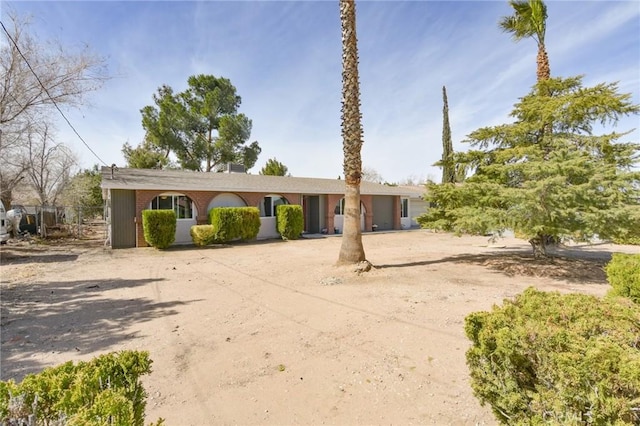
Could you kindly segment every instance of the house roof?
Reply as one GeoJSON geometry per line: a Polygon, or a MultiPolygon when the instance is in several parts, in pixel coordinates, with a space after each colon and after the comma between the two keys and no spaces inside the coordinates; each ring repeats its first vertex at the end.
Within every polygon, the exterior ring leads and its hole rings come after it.
{"type": "MultiPolygon", "coordinates": [[[[333,179],[292,177],[284,176],[255,175],[243,173],[227,173],[201,172],[182,170],[169,170],[116,168],[112,173],[110,167],[102,167],[102,189],[157,190],[179,192],[189,190],[235,192],[254,192],[279,194],[284,193],[317,194],[345,194],[345,180],[333,179]]],[[[362,182],[360,188],[361,195],[394,195],[414,198],[422,196],[425,190],[419,187],[395,186],[384,185],[370,182],[362,182]]]]}

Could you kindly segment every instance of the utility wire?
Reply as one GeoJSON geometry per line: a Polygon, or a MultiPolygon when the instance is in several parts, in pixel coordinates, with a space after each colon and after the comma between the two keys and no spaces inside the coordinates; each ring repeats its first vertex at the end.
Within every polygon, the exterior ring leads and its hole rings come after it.
{"type": "Polygon", "coordinates": [[[91,153],[101,162],[104,166],[109,167],[93,150],[78,132],[60,108],[38,76],[34,69],[32,67],[27,59],[20,49],[16,42],[6,28],[3,22],[0,19],[0,24],[2,28],[11,42],[18,52],[23,59],[27,66],[38,82],[43,89],[46,94],[60,114],[64,119],[68,125],[91,153]]]}

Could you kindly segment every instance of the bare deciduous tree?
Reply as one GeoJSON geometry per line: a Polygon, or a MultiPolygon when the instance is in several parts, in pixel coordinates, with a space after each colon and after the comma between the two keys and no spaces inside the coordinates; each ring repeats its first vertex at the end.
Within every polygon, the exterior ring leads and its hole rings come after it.
{"type": "Polygon", "coordinates": [[[9,11],[1,22],[0,61],[0,160],[2,164],[0,171],[0,197],[6,206],[10,205],[13,189],[25,179],[28,166],[30,139],[36,131],[34,125],[46,122],[52,122],[50,118],[57,108],[79,107],[86,104],[86,94],[99,88],[108,78],[104,59],[92,53],[86,46],[79,51],[75,51],[55,40],[44,41],[29,33],[30,19],[9,11]]]}
{"type": "Polygon", "coordinates": [[[53,134],[50,125],[45,123],[39,129],[29,132],[28,139],[27,175],[29,184],[37,192],[41,205],[56,204],[58,198],[69,181],[71,176],[72,169],[76,163],[75,156],[64,144],[53,142],[53,134]]]}
{"type": "Polygon", "coordinates": [[[107,78],[104,59],[91,53],[87,45],[79,52],[70,51],[69,46],[63,46],[57,41],[41,42],[27,32],[30,22],[30,18],[22,18],[11,12],[8,16],[10,21],[9,28],[3,24],[3,35],[5,40],[0,49],[0,73],[3,77],[0,87],[0,125],[20,119],[25,113],[35,108],[42,107],[49,109],[55,105],[77,107],[83,106],[86,100],[84,95],[101,87],[107,78]]]}
{"type": "Polygon", "coordinates": [[[23,131],[18,132],[14,131],[8,126],[2,126],[0,129],[0,198],[6,209],[10,208],[13,190],[25,177],[24,173],[27,169],[24,153],[24,142],[22,138],[23,131]]]}
{"type": "Polygon", "coordinates": [[[382,184],[384,180],[381,174],[375,169],[370,167],[364,166],[362,169],[361,173],[362,177],[362,181],[369,182],[378,183],[382,184]]]}

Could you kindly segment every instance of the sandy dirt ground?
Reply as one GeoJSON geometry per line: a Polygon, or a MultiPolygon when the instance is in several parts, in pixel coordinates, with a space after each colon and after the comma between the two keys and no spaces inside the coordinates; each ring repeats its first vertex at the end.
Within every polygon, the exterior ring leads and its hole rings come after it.
{"type": "Polygon", "coordinates": [[[366,254],[375,267],[362,275],[349,268],[335,266],[341,242],[340,237],[308,238],[296,241],[267,241],[201,248],[181,247],[160,251],[151,248],[111,250],[99,244],[11,244],[1,247],[1,379],[20,379],[26,374],[70,360],[87,360],[104,352],[130,349],[150,351],[154,372],[143,379],[149,395],[146,415],[150,422],[164,417],[169,425],[329,425],[387,424],[488,425],[496,423],[488,407],[482,407],[472,394],[464,354],[470,344],[464,334],[464,317],[471,312],[488,309],[532,286],[546,290],[604,295],[609,288],[602,268],[614,251],[639,252],[637,246],[587,245],[558,248],[560,257],[549,263],[533,262],[527,242],[509,237],[490,243],[487,237],[460,237],[419,230],[363,235],[366,254]]]}

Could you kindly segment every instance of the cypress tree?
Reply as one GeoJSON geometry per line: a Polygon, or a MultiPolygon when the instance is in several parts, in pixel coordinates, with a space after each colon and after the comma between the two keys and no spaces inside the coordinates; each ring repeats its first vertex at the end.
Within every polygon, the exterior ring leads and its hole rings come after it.
{"type": "Polygon", "coordinates": [[[456,183],[456,177],[455,166],[453,158],[453,148],[451,136],[451,131],[449,122],[448,105],[446,90],[446,86],[443,86],[443,130],[442,135],[443,151],[441,164],[443,169],[442,183],[456,183]]]}

